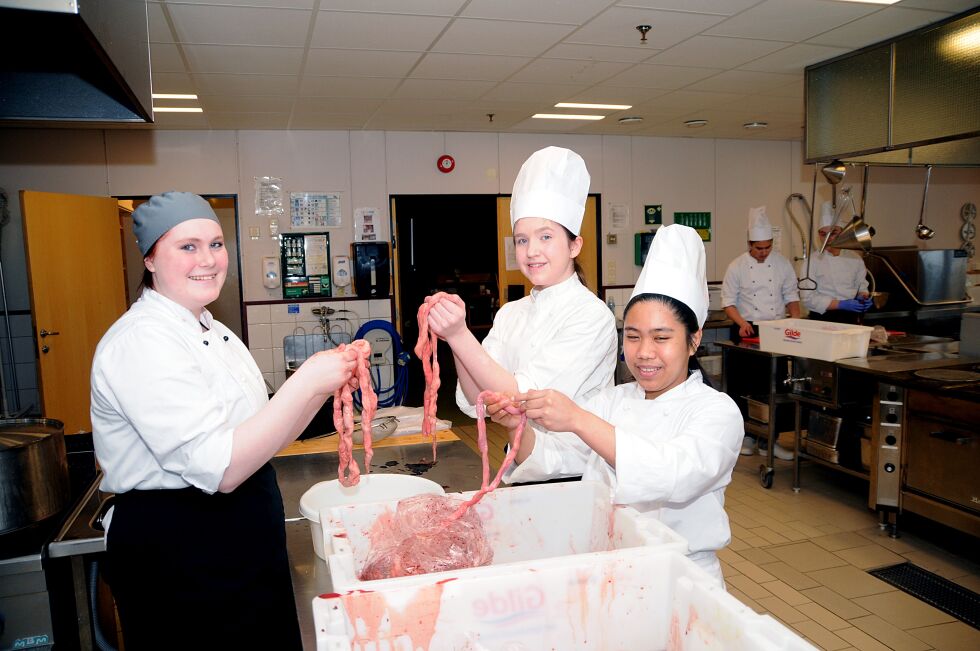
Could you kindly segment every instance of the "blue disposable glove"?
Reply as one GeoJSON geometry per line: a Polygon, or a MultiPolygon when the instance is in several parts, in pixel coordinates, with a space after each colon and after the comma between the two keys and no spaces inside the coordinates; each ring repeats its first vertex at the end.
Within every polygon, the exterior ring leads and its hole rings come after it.
{"type": "Polygon", "coordinates": [[[861,313],[866,312],[871,307],[872,303],[871,299],[850,299],[839,301],[837,309],[850,312],[861,313]]]}

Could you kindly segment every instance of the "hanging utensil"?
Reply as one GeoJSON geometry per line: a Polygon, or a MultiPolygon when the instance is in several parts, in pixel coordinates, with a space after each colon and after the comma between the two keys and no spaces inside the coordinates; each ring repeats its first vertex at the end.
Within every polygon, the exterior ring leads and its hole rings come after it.
{"type": "Polygon", "coordinates": [[[928,240],[933,238],[935,234],[934,230],[923,223],[927,202],[927,195],[930,181],[932,166],[927,164],[926,169],[926,177],[919,219],[915,229],[917,237],[922,240],[928,240]]]}
{"type": "Polygon", "coordinates": [[[821,168],[821,172],[832,187],[832,206],[836,216],[837,202],[837,198],[836,187],[844,178],[846,171],[846,166],[839,160],[835,160],[821,168]]]}

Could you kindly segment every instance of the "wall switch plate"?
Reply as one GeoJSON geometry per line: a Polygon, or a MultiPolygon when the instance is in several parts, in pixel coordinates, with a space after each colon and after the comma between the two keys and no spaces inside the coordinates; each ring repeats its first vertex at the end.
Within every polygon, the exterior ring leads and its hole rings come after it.
{"type": "Polygon", "coordinates": [[[613,233],[608,233],[606,237],[606,243],[609,245],[613,245],[617,244],[618,240],[617,234],[613,233]]]}

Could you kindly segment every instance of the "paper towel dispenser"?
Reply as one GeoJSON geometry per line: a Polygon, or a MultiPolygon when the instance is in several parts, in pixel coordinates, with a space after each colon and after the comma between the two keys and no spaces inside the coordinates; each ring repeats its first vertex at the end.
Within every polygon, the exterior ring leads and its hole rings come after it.
{"type": "Polygon", "coordinates": [[[388,298],[390,294],[390,265],[389,246],[387,242],[357,242],[351,244],[354,269],[354,282],[356,295],[360,298],[388,298]]]}

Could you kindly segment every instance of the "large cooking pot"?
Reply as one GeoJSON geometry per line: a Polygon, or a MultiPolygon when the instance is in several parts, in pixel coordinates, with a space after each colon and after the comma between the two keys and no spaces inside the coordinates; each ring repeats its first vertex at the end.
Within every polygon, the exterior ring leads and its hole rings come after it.
{"type": "Polygon", "coordinates": [[[70,490],[67,459],[62,422],[50,419],[0,419],[0,534],[31,525],[58,513],[66,507],[70,497],[70,490]]]}

